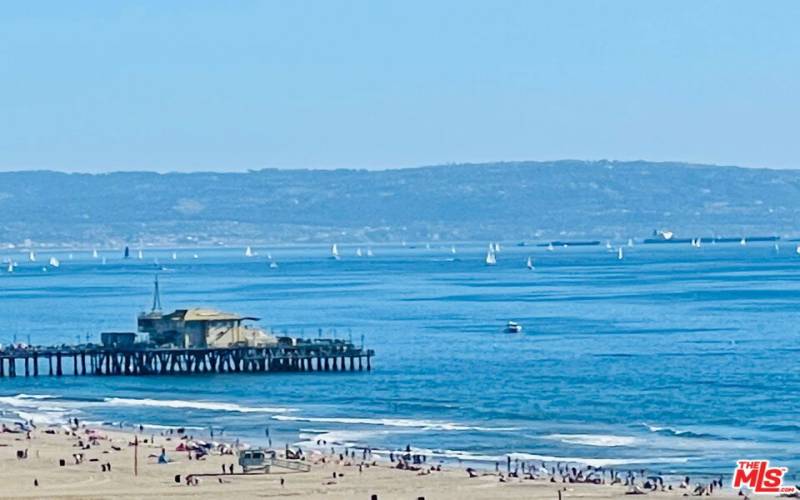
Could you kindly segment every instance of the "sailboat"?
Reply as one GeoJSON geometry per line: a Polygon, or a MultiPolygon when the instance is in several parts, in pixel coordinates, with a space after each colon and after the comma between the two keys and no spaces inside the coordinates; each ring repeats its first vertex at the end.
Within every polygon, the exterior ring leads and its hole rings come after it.
{"type": "Polygon", "coordinates": [[[548,245],[547,250],[552,252],[553,250],[554,252],[554,247],[551,241],[548,245]]]}
{"type": "Polygon", "coordinates": [[[143,250],[141,249],[138,250],[138,254],[137,256],[138,260],[143,260],[143,250]]]}
{"type": "Polygon", "coordinates": [[[747,244],[746,240],[747,239],[743,237],[740,241],[740,245],[743,246],[745,246],[747,244]]]}
{"type": "Polygon", "coordinates": [[[633,247],[634,245],[634,240],[631,238],[629,238],[627,244],[628,247],[633,247]]]}
{"type": "Polygon", "coordinates": [[[124,251],[124,259],[128,259],[130,256],[130,250],[128,246],[125,246],[124,251]]]}
{"type": "Polygon", "coordinates": [[[254,255],[254,254],[250,246],[247,246],[244,253],[245,257],[253,257],[254,255]]]}
{"type": "Polygon", "coordinates": [[[270,261],[269,268],[274,269],[278,268],[278,263],[273,260],[274,261],[270,261]]]}
{"type": "Polygon", "coordinates": [[[97,259],[99,255],[97,249],[93,249],[92,256],[92,258],[97,259]]]}
{"type": "Polygon", "coordinates": [[[368,247],[367,250],[367,254],[366,252],[367,257],[373,257],[374,255],[372,249],[371,251],[371,247],[368,247]]]}
{"type": "Polygon", "coordinates": [[[495,253],[499,253],[501,252],[501,248],[499,243],[495,243],[494,245],[494,249],[495,253]]]}
{"type": "MultiPolygon", "coordinates": [[[[14,264],[12,260],[9,260],[7,270],[8,273],[13,273],[14,271],[14,264]]],[[[800,251],[798,252],[799,254],[800,252],[800,251]]],[[[800,250],[800,247],[798,247],[799,248],[800,250]]]]}
{"type": "Polygon", "coordinates": [[[776,253],[779,253],[780,251],[780,247],[778,243],[774,243],[774,249],[776,253]]]}
{"type": "Polygon", "coordinates": [[[193,254],[193,259],[199,259],[199,255],[196,253],[193,254]]]}
{"type": "Polygon", "coordinates": [[[359,246],[356,251],[356,256],[361,257],[363,256],[361,248],[359,246]]]}
{"type": "Polygon", "coordinates": [[[497,261],[496,260],[496,256],[494,252],[494,249],[492,244],[490,244],[487,253],[485,260],[485,262],[487,266],[491,266],[496,265],[497,261]]]}
{"type": "Polygon", "coordinates": [[[29,253],[28,257],[29,261],[34,262],[36,261],[36,257],[35,252],[31,250],[29,253]]]}
{"type": "Polygon", "coordinates": [[[799,254],[800,254],[800,246],[799,244],[796,248],[796,253],[799,254]]]}
{"type": "Polygon", "coordinates": [[[450,252],[452,254],[457,254],[456,249],[454,245],[451,245],[450,252]]]}
{"type": "Polygon", "coordinates": [[[617,256],[618,260],[622,260],[624,257],[622,246],[618,248],[617,256]]]}
{"type": "Polygon", "coordinates": [[[272,258],[271,252],[267,252],[267,258],[268,260],[272,260],[273,256],[272,258]]]}
{"type": "Polygon", "coordinates": [[[534,268],[534,266],[532,258],[529,256],[527,259],[526,266],[529,270],[533,270],[534,268]]]}
{"type": "Polygon", "coordinates": [[[173,259],[171,260],[177,260],[177,254],[176,252],[172,252],[171,258],[173,259]]]}
{"type": "Polygon", "coordinates": [[[612,246],[609,240],[608,239],[605,245],[605,246],[607,250],[611,250],[612,248],[612,246]]]}
{"type": "Polygon", "coordinates": [[[331,248],[331,257],[335,260],[340,260],[341,257],[340,257],[337,244],[335,243],[334,243],[331,248]]]}
{"type": "Polygon", "coordinates": [[[60,266],[60,261],[55,257],[51,257],[49,260],[49,265],[55,268],[61,267],[60,266]]]}
{"type": "Polygon", "coordinates": [[[106,257],[104,257],[106,256],[102,257],[102,262],[101,260],[102,265],[106,265],[107,261],[106,257]]]}

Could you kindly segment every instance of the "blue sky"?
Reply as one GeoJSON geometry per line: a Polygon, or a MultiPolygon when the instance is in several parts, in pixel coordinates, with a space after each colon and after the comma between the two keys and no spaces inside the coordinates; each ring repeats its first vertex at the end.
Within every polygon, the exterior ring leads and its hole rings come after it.
{"type": "Polygon", "coordinates": [[[0,171],[39,168],[95,172],[126,169],[171,170],[243,170],[251,168],[386,168],[458,162],[565,158],[675,160],[781,168],[800,168],[800,142],[797,138],[800,113],[800,2],[674,1],[333,1],[171,1],[99,2],[8,2],[1,7],[0,29],[0,171]]]}

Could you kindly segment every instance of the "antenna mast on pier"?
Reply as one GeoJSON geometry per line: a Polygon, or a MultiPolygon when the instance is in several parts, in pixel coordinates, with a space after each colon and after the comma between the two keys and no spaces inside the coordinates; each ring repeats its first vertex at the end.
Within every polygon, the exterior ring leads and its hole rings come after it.
{"type": "Polygon", "coordinates": [[[154,282],[153,303],[151,312],[161,312],[161,304],[159,286],[158,276],[156,273],[155,277],[154,282]]]}

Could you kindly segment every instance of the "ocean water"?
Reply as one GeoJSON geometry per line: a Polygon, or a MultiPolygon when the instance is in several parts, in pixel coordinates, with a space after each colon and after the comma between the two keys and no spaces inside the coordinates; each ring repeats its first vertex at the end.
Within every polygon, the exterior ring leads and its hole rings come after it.
{"type": "Polygon", "coordinates": [[[267,426],[274,441],[313,447],[319,438],[335,446],[370,446],[381,451],[412,446],[439,460],[489,465],[513,457],[695,474],[730,473],[737,458],[766,458],[790,468],[790,477],[800,469],[800,256],[786,242],[778,253],[772,245],[638,246],[626,249],[623,261],[603,247],[555,249],[505,246],[495,267],[484,266],[485,245],[461,245],[453,256],[449,247],[374,247],[375,257],[358,259],[352,246],[342,247],[343,260],[332,261],[323,247],[260,248],[250,260],[238,249],[178,252],[178,261],[170,260],[171,250],[145,251],[145,259],[123,261],[117,252],[105,252],[106,266],[85,252],[59,253],[61,268],[42,271],[47,251],[31,264],[18,252],[19,267],[12,275],[0,270],[0,342],[63,343],[98,339],[101,331],[134,331],[136,314],[150,307],[153,276],[158,266],[164,309],[202,305],[258,316],[263,327],[298,335],[349,338],[376,350],[373,372],[125,377],[0,378],[0,412],[5,419],[31,418],[43,424],[76,416],[86,421],[148,426],[148,432],[157,432],[164,426],[188,426],[196,436],[207,436],[211,427],[254,444],[263,443],[267,426]],[[508,319],[525,325],[521,335],[501,332],[508,319]],[[264,255],[269,250],[281,267],[270,270],[264,255]],[[524,269],[529,254],[535,259],[535,271],[524,269]]]}

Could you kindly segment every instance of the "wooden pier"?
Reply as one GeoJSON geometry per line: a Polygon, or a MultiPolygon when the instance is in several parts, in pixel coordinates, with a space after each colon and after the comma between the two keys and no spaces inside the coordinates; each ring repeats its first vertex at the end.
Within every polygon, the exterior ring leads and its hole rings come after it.
{"type": "Polygon", "coordinates": [[[79,346],[42,347],[0,350],[0,377],[30,376],[99,375],[177,375],[219,373],[325,372],[368,371],[372,369],[371,361],[374,351],[355,346],[349,342],[335,341],[307,341],[293,345],[283,345],[264,347],[241,346],[205,348],[157,348],[134,346],[122,348],[91,345],[79,346]]]}

